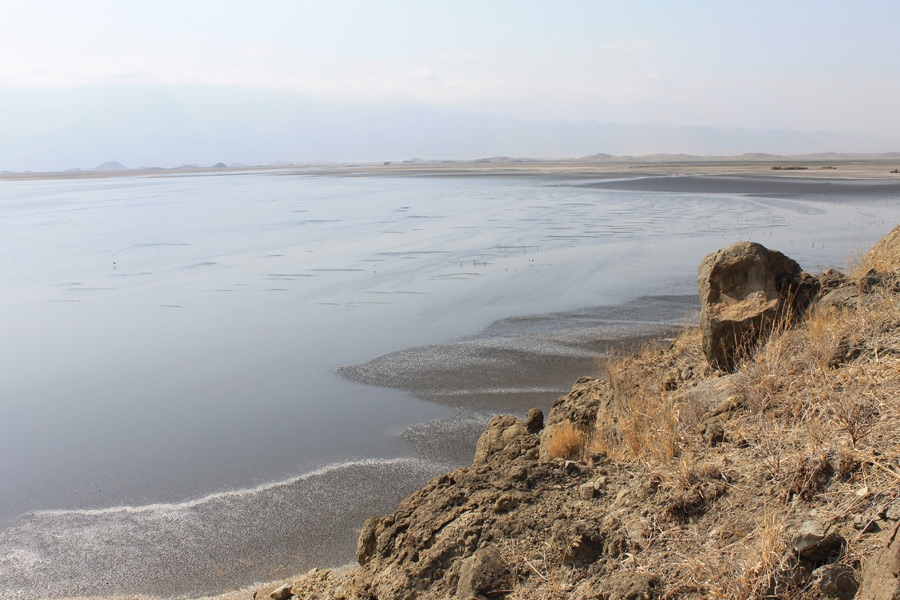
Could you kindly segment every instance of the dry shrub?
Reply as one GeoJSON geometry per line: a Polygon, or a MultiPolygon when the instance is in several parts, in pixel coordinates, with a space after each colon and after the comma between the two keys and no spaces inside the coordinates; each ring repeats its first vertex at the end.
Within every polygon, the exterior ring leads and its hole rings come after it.
{"type": "Polygon", "coordinates": [[[552,457],[570,460],[581,458],[586,448],[587,436],[572,424],[566,421],[553,429],[548,439],[548,451],[552,457]]]}
{"type": "Polygon", "coordinates": [[[756,598],[770,595],[774,577],[787,548],[784,538],[785,527],[783,517],[777,509],[765,512],[752,533],[743,545],[744,558],[737,561],[739,570],[736,578],[730,582],[732,584],[729,596],[735,598],[756,598]]]}

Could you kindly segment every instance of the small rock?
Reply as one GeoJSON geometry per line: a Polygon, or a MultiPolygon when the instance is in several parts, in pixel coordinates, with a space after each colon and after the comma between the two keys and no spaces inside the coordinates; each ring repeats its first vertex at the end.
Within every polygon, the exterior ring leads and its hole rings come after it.
{"type": "Polygon", "coordinates": [[[582,467],[577,461],[569,460],[565,460],[563,467],[566,471],[574,473],[579,473],[582,471],[582,467]]]}
{"type": "Polygon", "coordinates": [[[494,512],[507,512],[514,509],[519,503],[519,499],[517,496],[509,494],[504,494],[497,499],[494,505],[494,512]]]}
{"type": "Polygon", "coordinates": [[[664,390],[668,391],[672,391],[678,387],[678,378],[679,372],[673,369],[667,372],[663,381],[662,385],[664,390]]]}
{"type": "Polygon", "coordinates": [[[800,556],[824,539],[825,535],[825,527],[820,521],[805,521],[800,527],[796,534],[792,545],[795,552],[800,556]]]}
{"type": "Polygon", "coordinates": [[[855,596],[859,586],[854,575],[853,569],[841,563],[832,563],[818,568],[812,572],[811,584],[817,588],[824,596],[841,600],[850,600],[855,596]]]}
{"type": "Polygon", "coordinates": [[[868,293],[877,287],[884,285],[885,275],[873,269],[869,269],[858,281],[858,290],[860,294],[868,293]]]}
{"type": "Polygon", "coordinates": [[[523,466],[519,465],[515,465],[506,471],[506,478],[510,481],[520,481],[526,479],[528,475],[528,470],[523,466]]]}
{"type": "Polygon", "coordinates": [[[891,520],[896,521],[900,520],[900,505],[896,503],[886,509],[885,514],[885,518],[891,520]]]}
{"type": "Polygon", "coordinates": [[[880,530],[880,528],[877,522],[877,517],[868,515],[859,515],[854,518],[853,525],[854,528],[862,533],[873,533],[880,530]]]}
{"type": "Polygon", "coordinates": [[[588,483],[582,484],[579,487],[579,494],[582,499],[586,500],[590,500],[594,497],[596,490],[595,485],[592,481],[588,483]]]}
{"type": "Polygon", "coordinates": [[[858,290],[850,287],[842,287],[831,291],[824,295],[817,303],[818,309],[826,309],[831,307],[844,308],[854,308],[858,305],[860,298],[858,290]]]}
{"type": "Polygon", "coordinates": [[[845,337],[841,339],[829,355],[826,362],[830,368],[837,368],[842,364],[854,360],[862,353],[862,349],[858,347],[850,345],[849,339],[845,337]]]}
{"type": "Polygon", "coordinates": [[[643,541],[648,538],[651,532],[651,528],[648,522],[644,519],[636,519],[626,524],[625,529],[629,540],[638,545],[642,545],[643,541]]]}
{"type": "Polygon", "coordinates": [[[271,592],[270,597],[273,600],[289,600],[293,595],[293,589],[291,584],[286,584],[277,588],[271,592]]]}
{"type": "Polygon", "coordinates": [[[492,546],[487,546],[476,551],[474,555],[464,561],[461,568],[457,590],[457,597],[463,599],[474,597],[495,597],[508,594],[511,583],[511,573],[504,563],[497,550],[492,546]]]}
{"type": "Polygon", "coordinates": [[[712,447],[716,447],[725,441],[725,429],[721,421],[715,419],[707,423],[703,430],[702,435],[703,439],[707,446],[712,447]]]}
{"type": "Polygon", "coordinates": [[[662,478],[656,474],[651,474],[643,484],[642,490],[645,495],[652,495],[657,493],[662,482],[662,478]]]}
{"type": "Polygon", "coordinates": [[[591,524],[583,522],[567,522],[558,520],[552,525],[553,531],[551,538],[554,545],[562,551],[564,562],[572,564],[591,564],[604,554],[605,536],[591,524]]]}
{"type": "Polygon", "coordinates": [[[808,521],[803,523],[794,538],[792,546],[798,556],[816,562],[829,562],[839,557],[846,544],[845,540],[837,533],[826,534],[824,525],[817,521],[808,521]]]}
{"type": "Polygon", "coordinates": [[[606,486],[608,482],[608,477],[604,475],[602,476],[598,476],[594,481],[595,489],[600,489],[606,486]]]}
{"type": "Polygon", "coordinates": [[[544,418],[543,411],[538,408],[532,408],[527,413],[525,421],[526,427],[529,433],[537,433],[543,429],[544,423],[544,418]]]}
{"type": "Polygon", "coordinates": [[[618,571],[608,577],[604,577],[599,583],[598,595],[590,595],[589,598],[607,598],[611,600],[652,600],[659,597],[661,591],[658,576],[631,571],[618,571]]]}
{"type": "Polygon", "coordinates": [[[680,371],[680,375],[681,379],[685,381],[690,380],[693,376],[693,369],[690,367],[686,367],[680,371]]]}

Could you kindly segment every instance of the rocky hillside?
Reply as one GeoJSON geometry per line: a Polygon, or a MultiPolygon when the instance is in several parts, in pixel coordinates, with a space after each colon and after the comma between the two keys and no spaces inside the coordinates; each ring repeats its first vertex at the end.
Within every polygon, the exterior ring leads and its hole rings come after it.
{"type": "Polygon", "coordinates": [[[853,273],[807,274],[790,258],[753,243],[738,243],[708,256],[700,267],[698,284],[703,307],[700,327],[599,366],[597,377],[583,377],[555,404],[546,419],[535,409],[522,421],[510,416],[495,416],[480,438],[474,463],[441,476],[402,502],[392,514],[370,518],[363,526],[358,540],[358,569],[316,570],[278,586],[256,590],[255,598],[342,598],[349,599],[475,598],[613,600],[665,598],[900,598],[900,336],[900,226],[874,247],[853,273]]]}

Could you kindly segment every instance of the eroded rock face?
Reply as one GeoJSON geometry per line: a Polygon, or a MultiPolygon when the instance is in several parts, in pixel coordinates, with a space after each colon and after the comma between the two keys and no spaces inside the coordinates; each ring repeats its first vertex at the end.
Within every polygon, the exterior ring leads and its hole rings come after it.
{"type": "Polygon", "coordinates": [[[900,262],[900,225],[898,225],[874,245],[864,258],[864,262],[877,265],[879,269],[895,269],[900,262]]]}
{"type": "Polygon", "coordinates": [[[770,250],[755,242],[739,242],[706,256],[698,269],[698,286],[701,303],[700,325],[703,336],[703,350],[710,365],[731,372],[741,352],[753,346],[761,335],[780,319],[794,317],[804,310],[817,289],[817,280],[806,275],[796,262],[780,252],[770,250]]]}
{"type": "Polygon", "coordinates": [[[862,580],[858,595],[859,600],[900,600],[900,523],[894,527],[883,549],[865,561],[862,580]]]}
{"type": "MultiPolygon", "coordinates": [[[[560,507],[562,497],[571,503],[578,501],[576,492],[563,486],[573,481],[573,475],[558,463],[540,463],[537,458],[538,435],[526,434],[515,439],[513,446],[522,450],[514,459],[502,454],[489,455],[487,465],[460,468],[431,480],[425,487],[402,502],[394,513],[367,521],[360,534],[358,557],[361,567],[345,586],[346,597],[351,599],[424,598],[452,598],[458,591],[477,597],[492,597],[493,593],[508,588],[499,585],[504,576],[504,568],[494,560],[495,550],[486,550],[502,540],[518,539],[527,529],[536,527],[537,519],[548,518],[544,510],[531,504],[545,493],[557,494],[546,506],[560,507]]],[[[574,479],[580,484],[584,478],[574,479]]]]}

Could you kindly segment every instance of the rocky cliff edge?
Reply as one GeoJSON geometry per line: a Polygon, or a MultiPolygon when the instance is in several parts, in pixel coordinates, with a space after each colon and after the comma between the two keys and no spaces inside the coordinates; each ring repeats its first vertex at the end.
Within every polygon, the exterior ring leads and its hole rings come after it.
{"type": "Polygon", "coordinates": [[[523,421],[511,416],[494,417],[479,441],[474,464],[435,478],[388,514],[368,519],[360,531],[356,569],[316,570],[281,585],[257,590],[255,598],[413,599],[470,598],[633,600],[659,598],[900,598],[900,226],[880,241],[849,276],[833,270],[814,276],[802,272],[794,261],[758,245],[738,244],[707,256],[698,274],[703,306],[700,328],[599,365],[597,377],[583,377],[555,404],[546,418],[533,409],[523,421]]]}

